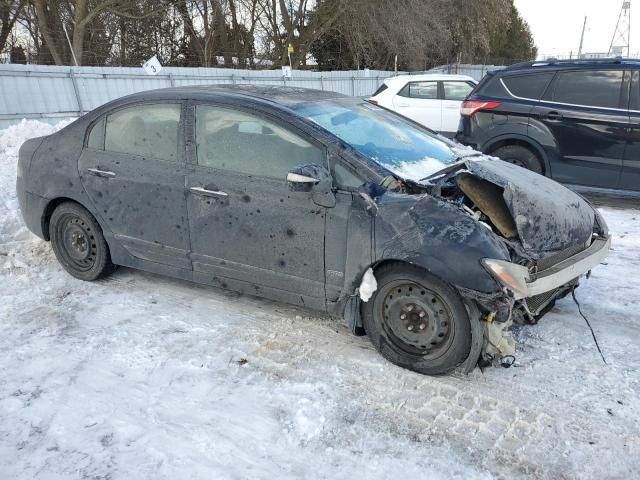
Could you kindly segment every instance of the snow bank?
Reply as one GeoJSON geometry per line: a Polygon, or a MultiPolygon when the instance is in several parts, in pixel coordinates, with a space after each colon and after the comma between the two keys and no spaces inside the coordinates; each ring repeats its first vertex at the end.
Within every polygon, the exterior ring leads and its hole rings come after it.
{"type": "Polygon", "coordinates": [[[15,189],[16,171],[19,149],[23,142],[31,138],[50,134],[67,125],[69,121],[60,122],[56,125],[51,125],[39,121],[23,119],[20,123],[0,131],[0,244],[11,240],[16,241],[29,239],[31,235],[24,226],[19,212],[15,189]]]}

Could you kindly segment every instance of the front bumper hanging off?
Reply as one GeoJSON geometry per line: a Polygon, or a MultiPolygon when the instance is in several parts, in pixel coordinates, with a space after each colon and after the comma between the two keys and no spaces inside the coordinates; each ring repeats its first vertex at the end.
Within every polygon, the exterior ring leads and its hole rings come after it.
{"type": "Polygon", "coordinates": [[[485,266],[498,282],[513,293],[516,299],[521,299],[533,297],[555,290],[570,283],[591,270],[605,259],[609,251],[611,240],[609,236],[595,237],[589,247],[571,256],[540,271],[532,271],[524,266],[505,261],[488,259],[482,260],[485,266]]]}

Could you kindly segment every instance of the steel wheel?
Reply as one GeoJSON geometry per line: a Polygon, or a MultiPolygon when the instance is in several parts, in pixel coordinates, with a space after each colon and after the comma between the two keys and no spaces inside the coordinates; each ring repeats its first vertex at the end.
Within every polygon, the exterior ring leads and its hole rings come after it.
{"type": "Polygon", "coordinates": [[[89,271],[95,264],[97,253],[97,245],[95,241],[95,235],[90,225],[77,215],[71,214],[65,214],[56,224],[58,236],[62,239],[60,252],[66,262],[79,271],[89,271]]]}
{"type": "Polygon", "coordinates": [[[383,356],[396,365],[426,374],[435,375],[450,372],[466,360],[471,350],[471,320],[460,295],[450,285],[417,266],[398,262],[380,266],[374,273],[379,287],[372,299],[362,305],[362,317],[364,328],[372,343],[383,356]]]}
{"type": "Polygon", "coordinates": [[[75,203],[65,201],[54,210],[50,220],[49,233],[54,252],[58,260],[69,273],[77,278],[84,280],[94,280],[113,271],[115,267],[111,262],[109,249],[100,227],[94,217],[83,207],[75,203]]]}
{"type": "Polygon", "coordinates": [[[410,354],[437,358],[450,347],[454,325],[452,321],[452,313],[441,297],[434,291],[409,280],[400,280],[387,284],[381,292],[382,301],[377,307],[383,310],[382,314],[385,320],[384,327],[389,339],[393,341],[396,346],[410,354]]]}

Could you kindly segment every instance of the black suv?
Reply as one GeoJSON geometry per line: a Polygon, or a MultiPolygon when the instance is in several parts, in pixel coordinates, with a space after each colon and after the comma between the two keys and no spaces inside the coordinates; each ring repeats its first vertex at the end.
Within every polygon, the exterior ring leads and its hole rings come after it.
{"type": "Polygon", "coordinates": [[[640,191],[640,60],[618,59],[558,61],[552,60],[519,64],[487,74],[463,104],[457,140],[483,152],[488,153],[546,175],[560,182],[581,187],[640,191]]]}

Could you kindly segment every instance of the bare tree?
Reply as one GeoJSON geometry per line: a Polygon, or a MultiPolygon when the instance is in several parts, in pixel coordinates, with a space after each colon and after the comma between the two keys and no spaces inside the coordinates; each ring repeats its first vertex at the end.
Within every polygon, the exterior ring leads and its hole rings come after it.
{"type": "Polygon", "coordinates": [[[26,0],[0,0],[0,52],[4,50],[6,45],[7,40],[23,10],[26,2],[26,0]]]}

